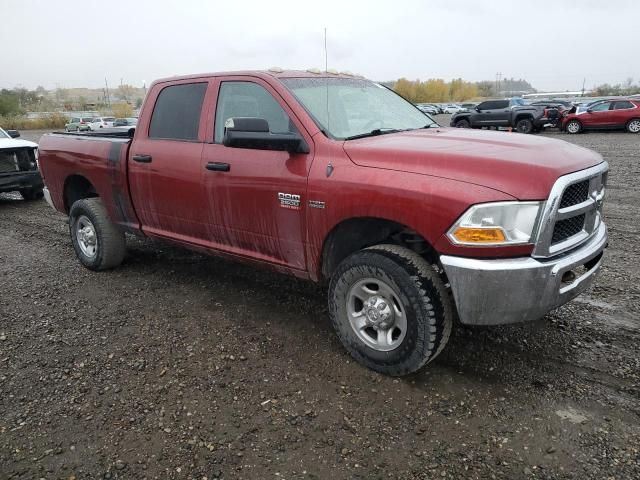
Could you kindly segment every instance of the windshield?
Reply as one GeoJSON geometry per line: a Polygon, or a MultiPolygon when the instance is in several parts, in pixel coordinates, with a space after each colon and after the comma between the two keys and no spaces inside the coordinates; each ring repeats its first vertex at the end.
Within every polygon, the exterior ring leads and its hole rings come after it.
{"type": "Polygon", "coordinates": [[[1,127],[0,129],[0,138],[11,138],[1,127]]]}
{"type": "Polygon", "coordinates": [[[407,130],[423,128],[437,125],[430,117],[398,95],[383,86],[367,80],[346,78],[290,78],[281,80],[302,104],[322,130],[329,136],[336,139],[345,139],[376,132],[407,130]]]}

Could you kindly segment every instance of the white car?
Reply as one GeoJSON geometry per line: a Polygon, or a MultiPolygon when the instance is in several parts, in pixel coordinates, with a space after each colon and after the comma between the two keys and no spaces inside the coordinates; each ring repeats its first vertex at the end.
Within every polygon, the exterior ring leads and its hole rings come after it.
{"type": "Polygon", "coordinates": [[[89,124],[89,131],[95,131],[101,128],[109,128],[113,126],[113,122],[115,121],[115,117],[97,117],[92,119],[92,120],[89,124]]]}
{"type": "Polygon", "coordinates": [[[457,105],[453,104],[448,104],[450,105],[445,106],[443,110],[444,110],[444,113],[449,114],[457,113],[458,112],[464,110],[463,108],[457,105]]]}
{"type": "Polygon", "coordinates": [[[19,133],[15,130],[6,131],[0,128],[0,192],[7,192],[18,191],[25,200],[33,200],[42,197],[44,185],[38,169],[38,145],[33,142],[19,139],[19,133]]]}

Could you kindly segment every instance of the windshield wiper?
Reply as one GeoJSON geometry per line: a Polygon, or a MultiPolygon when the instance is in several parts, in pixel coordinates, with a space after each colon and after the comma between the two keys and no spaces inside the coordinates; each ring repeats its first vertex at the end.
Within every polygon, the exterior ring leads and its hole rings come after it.
{"type": "Polygon", "coordinates": [[[384,128],[377,128],[369,132],[346,137],[345,140],[351,140],[368,137],[391,133],[395,133],[400,132],[407,129],[384,128]]]}

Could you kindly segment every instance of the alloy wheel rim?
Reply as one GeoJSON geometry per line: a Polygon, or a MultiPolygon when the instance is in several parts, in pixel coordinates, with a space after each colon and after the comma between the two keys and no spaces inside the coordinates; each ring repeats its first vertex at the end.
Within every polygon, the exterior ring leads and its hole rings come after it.
{"type": "Polygon", "coordinates": [[[640,120],[633,120],[629,125],[629,130],[634,133],[636,133],[640,132],[640,120]]]}
{"type": "Polygon", "coordinates": [[[97,255],[98,242],[95,227],[88,217],[81,215],[76,222],[76,234],[77,242],[82,253],[89,258],[93,258],[97,255]]]}
{"type": "Polygon", "coordinates": [[[571,122],[567,127],[568,131],[572,133],[576,133],[579,129],[579,127],[577,123],[575,122],[571,122]]]}
{"type": "Polygon", "coordinates": [[[378,351],[390,351],[398,347],[406,336],[407,328],[406,311],[400,300],[399,296],[389,284],[377,278],[365,278],[355,282],[348,291],[346,303],[350,326],[359,339],[369,347],[378,351]]]}

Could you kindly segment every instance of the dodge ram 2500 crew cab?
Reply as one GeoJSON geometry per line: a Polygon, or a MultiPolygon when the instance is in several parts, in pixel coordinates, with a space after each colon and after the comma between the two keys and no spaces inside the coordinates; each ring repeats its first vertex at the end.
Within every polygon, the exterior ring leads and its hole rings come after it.
{"type": "Polygon", "coordinates": [[[357,77],[294,71],[219,73],[157,80],[150,89],[132,139],[128,133],[46,134],[40,143],[40,163],[46,186],[45,196],[54,208],[69,215],[70,236],[80,263],[95,271],[117,266],[125,256],[125,232],[162,239],[187,247],[263,264],[296,276],[328,284],[330,315],[337,334],[353,358],[375,370],[396,376],[413,372],[437,356],[447,343],[456,315],[462,323],[489,325],[535,320],[584,291],[592,282],[601,265],[607,234],[601,215],[608,164],[595,152],[557,140],[492,132],[440,127],[407,101],[381,85],[357,77]]]}

